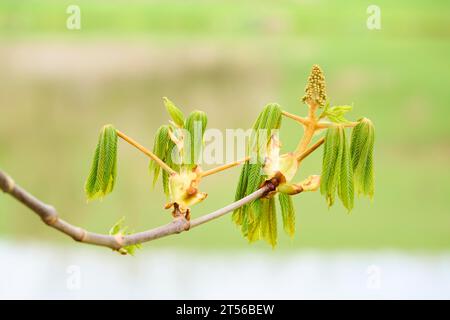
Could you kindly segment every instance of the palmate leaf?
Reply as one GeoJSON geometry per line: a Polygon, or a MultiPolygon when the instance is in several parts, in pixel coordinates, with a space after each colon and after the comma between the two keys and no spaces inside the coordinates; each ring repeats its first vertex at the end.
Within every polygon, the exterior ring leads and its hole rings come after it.
{"type": "Polygon", "coordinates": [[[279,129],[281,124],[281,108],[276,104],[268,104],[259,115],[253,127],[252,133],[248,144],[247,153],[253,157],[252,161],[247,161],[244,165],[240,177],[236,194],[235,199],[238,200],[255,191],[259,188],[263,178],[262,168],[264,159],[261,155],[261,149],[271,135],[273,129],[279,129]],[[263,137],[264,133],[265,135],[265,143],[263,137]]]}
{"type": "MultiPolygon", "coordinates": [[[[268,141],[274,130],[280,129],[281,123],[281,107],[277,104],[268,104],[259,115],[253,127],[252,133],[250,137],[247,149],[247,154],[251,156],[252,160],[245,163],[242,169],[235,195],[236,201],[258,190],[265,179],[264,171],[262,170],[264,162],[264,152],[268,141]]],[[[272,234],[271,231],[276,231],[276,214],[272,217],[271,213],[266,213],[270,210],[275,210],[275,206],[270,205],[264,200],[258,199],[251,203],[246,205],[241,208],[234,211],[232,219],[240,227],[243,234],[250,241],[255,241],[263,238],[273,245],[276,245],[276,235],[272,234]],[[275,223],[275,227],[272,225],[267,225],[268,222],[261,223],[261,221],[271,221],[271,223],[275,223]]]]}
{"type": "Polygon", "coordinates": [[[374,192],[374,176],[373,153],[375,138],[374,126],[370,120],[366,118],[362,118],[359,122],[357,126],[355,126],[352,132],[351,147],[351,155],[353,167],[355,188],[357,193],[369,196],[371,198],[373,198],[374,192]]]}
{"type": "Polygon", "coordinates": [[[187,144],[185,147],[184,163],[185,167],[192,168],[199,163],[199,157],[203,149],[203,145],[204,143],[203,139],[204,135],[208,122],[207,115],[202,111],[197,110],[192,112],[186,120],[185,129],[189,135],[188,139],[186,139],[187,144]]]}
{"type": "Polygon", "coordinates": [[[292,201],[292,197],[288,195],[283,193],[279,193],[278,196],[282,215],[283,225],[284,230],[292,239],[295,234],[295,209],[292,201]]]}
{"type": "Polygon", "coordinates": [[[338,125],[328,129],[326,135],[322,167],[321,194],[325,196],[328,206],[331,207],[334,203],[335,199],[336,189],[341,202],[348,211],[352,211],[354,200],[354,194],[352,164],[349,145],[346,139],[345,130],[343,126],[338,125]]]}
{"type": "Polygon", "coordinates": [[[345,114],[348,112],[352,110],[352,106],[346,106],[348,105],[340,106],[335,106],[331,107],[327,104],[324,109],[324,110],[320,116],[320,118],[327,118],[331,121],[335,123],[348,123],[349,121],[345,118],[345,114]]]}
{"type": "Polygon", "coordinates": [[[113,191],[117,174],[117,141],[118,139],[116,129],[111,125],[106,125],[101,130],[89,175],[85,184],[85,192],[88,200],[93,200],[98,198],[102,198],[113,191]]]}

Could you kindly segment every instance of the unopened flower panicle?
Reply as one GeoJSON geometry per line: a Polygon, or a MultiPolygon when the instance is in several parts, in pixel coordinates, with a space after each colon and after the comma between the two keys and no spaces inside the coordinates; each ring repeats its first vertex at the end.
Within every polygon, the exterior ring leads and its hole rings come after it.
{"type": "Polygon", "coordinates": [[[321,69],[318,65],[313,65],[308,81],[307,85],[305,89],[305,94],[302,100],[304,103],[311,104],[316,104],[320,106],[324,106],[327,100],[326,91],[325,80],[324,75],[321,69]]]}

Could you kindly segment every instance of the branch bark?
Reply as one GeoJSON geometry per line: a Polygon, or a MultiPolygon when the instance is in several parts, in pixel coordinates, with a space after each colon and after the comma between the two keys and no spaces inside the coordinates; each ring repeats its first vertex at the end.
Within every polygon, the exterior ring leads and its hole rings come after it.
{"type": "Polygon", "coordinates": [[[71,237],[76,241],[88,244],[107,247],[116,250],[131,245],[143,243],[186,231],[216,219],[229,213],[263,196],[271,189],[268,185],[242,199],[218,210],[189,221],[183,218],[177,218],[168,224],[149,230],[124,236],[114,236],[95,233],[87,231],[79,227],[73,225],[58,217],[58,213],[54,207],[41,201],[15,183],[13,179],[7,174],[0,170],[0,190],[10,195],[24,205],[37,214],[45,224],[71,237]]]}

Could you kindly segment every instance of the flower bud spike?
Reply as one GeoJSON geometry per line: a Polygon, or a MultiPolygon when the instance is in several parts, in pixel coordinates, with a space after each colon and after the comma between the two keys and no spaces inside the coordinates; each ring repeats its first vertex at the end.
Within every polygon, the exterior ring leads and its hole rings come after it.
{"type": "Polygon", "coordinates": [[[321,69],[318,65],[313,65],[310,75],[309,75],[307,84],[305,90],[305,94],[302,100],[305,103],[311,106],[311,105],[324,106],[327,100],[326,90],[325,79],[324,75],[321,69]]]}

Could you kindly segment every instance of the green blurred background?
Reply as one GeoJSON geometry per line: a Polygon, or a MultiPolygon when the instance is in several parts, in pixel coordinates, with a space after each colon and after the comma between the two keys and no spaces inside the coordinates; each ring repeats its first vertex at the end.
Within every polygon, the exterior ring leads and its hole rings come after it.
{"type": "MultiPolygon", "coordinates": [[[[311,64],[321,64],[327,79],[329,96],[333,104],[354,104],[352,119],[365,115],[374,121],[377,131],[376,156],[376,193],[374,201],[359,199],[351,215],[339,203],[329,211],[324,200],[318,193],[305,194],[294,199],[297,210],[297,235],[292,241],[280,231],[279,250],[298,248],[333,249],[396,249],[437,251],[450,249],[450,211],[448,207],[450,170],[449,83],[450,30],[448,1],[376,1],[381,10],[381,30],[368,30],[366,9],[373,1],[199,1],[60,1],[27,1],[1,0],[0,6],[0,168],[41,199],[56,206],[64,219],[93,231],[104,232],[120,217],[125,215],[131,230],[139,231],[169,222],[170,214],[162,209],[165,199],[159,189],[152,190],[147,159],[126,144],[120,144],[118,183],[115,192],[101,202],[86,203],[83,188],[100,127],[109,122],[151,148],[156,128],[168,120],[160,97],[167,96],[187,112],[199,107],[209,114],[209,128],[250,128],[260,109],[268,102],[278,102],[289,112],[303,114],[307,108],[299,102],[311,64]],[[81,30],[68,30],[66,7],[72,3],[81,7],[81,30]]],[[[201,249],[247,249],[272,250],[265,243],[248,245],[228,216],[191,232],[157,241],[143,247],[171,247],[201,249]]],[[[9,197],[0,194],[0,239],[39,239],[70,246],[70,240],[44,226],[31,212],[9,197]]],[[[193,216],[198,216],[232,202],[239,169],[203,180],[201,188],[210,194],[207,201],[195,207],[193,216]]],[[[292,149],[302,133],[301,127],[289,120],[284,120],[282,138],[286,150],[292,149]]],[[[300,177],[321,173],[320,153],[305,161],[300,177]]]]}

